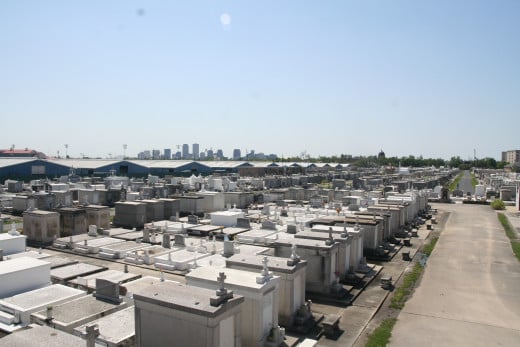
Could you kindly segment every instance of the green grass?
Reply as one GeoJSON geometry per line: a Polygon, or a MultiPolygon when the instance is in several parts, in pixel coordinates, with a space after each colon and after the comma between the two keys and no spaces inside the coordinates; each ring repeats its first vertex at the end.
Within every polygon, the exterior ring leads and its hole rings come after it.
{"type": "Polygon", "coordinates": [[[411,271],[406,274],[403,279],[401,286],[395,289],[394,294],[391,300],[390,307],[397,309],[402,309],[415,284],[418,280],[423,270],[423,268],[420,263],[415,263],[415,264],[411,271]]]}
{"type": "Polygon", "coordinates": [[[430,256],[438,240],[438,237],[433,237],[429,243],[423,246],[422,252],[428,256],[430,256]]]}
{"type": "Polygon", "coordinates": [[[471,182],[474,189],[476,186],[479,182],[474,173],[471,173],[471,178],[472,176],[471,182]]]}
{"type": "Polygon", "coordinates": [[[490,205],[492,209],[497,210],[505,210],[505,205],[503,201],[499,199],[495,199],[490,205]]]}
{"type": "Polygon", "coordinates": [[[450,183],[449,187],[449,191],[452,192],[457,188],[457,186],[462,178],[464,174],[464,172],[462,172],[450,183]]]}
{"type": "Polygon", "coordinates": [[[517,235],[513,228],[509,222],[506,215],[502,213],[498,213],[497,216],[500,222],[503,227],[507,237],[510,239],[511,245],[513,252],[518,260],[520,261],[520,242],[517,238],[517,235]]]}
{"type": "Polygon", "coordinates": [[[373,333],[369,337],[367,342],[364,347],[382,347],[386,346],[390,339],[392,330],[397,320],[396,318],[390,318],[383,321],[379,327],[375,329],[373,333]]]}
{"type": "Polygon", "coordinates": [[[503,213],[498,213],[497,216],[500,222],[504,229],[506,234],[509,239],[516,239],[516,234],[508,220],[507,216],[503,213]]]}

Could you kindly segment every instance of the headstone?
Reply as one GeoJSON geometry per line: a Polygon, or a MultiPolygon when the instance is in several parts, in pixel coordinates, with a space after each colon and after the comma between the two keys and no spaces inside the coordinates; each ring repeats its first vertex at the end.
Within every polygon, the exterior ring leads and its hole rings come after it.
{"type": "Polygon", "coordinates": [[[287,233],[291,234],[295,234],[297,233],[297,229],[296,225],[288,224],[287,227],[287,233]]]}
{"type": "Polygon", "coordinates": [[[168,233],[164,233],[162,236],[162,246],[165,248],[171,248],[171,242],[170,235],[168,233]]]}
{"type": "Polygon", "coordinates": [[[174,237],[174,244],[177,245],[181,246],[185,246],[185,235],[179,234],[175,234],[174,237]]]}
{"type": "Polygon", "coordinates": [[[248,218],[237,218],[237,227],[240,228],[250,229],[251,227],[250,223],[250,219],[248,218]]]}
{"type": "Polygon", "coordinates": [[[113,303],[119,304],[121,301],[119,294],[119,283],[108,279],[96,278],[96,291],[94,295],[96,298],[113,303]]]}
{"type": "Polygon", "coordinates": [[[266,220],[262,222],[262,229],[274,230],[278,230],[276,228],[276,223],[273,222],[268,220],[266,220]]]}
{"type": "Polygon", "coordinates": [[[89,225],[88,230],[88,235],[90,236],[94,236],[94,237],[98,236],[97,227],[96,225],[89,225]]]}
{"type": "Polygon", "coordinates": [[[195,215],[188,215],[188,224],[192,224],[197,225],[199,224],[199,218],[195,215]]]}

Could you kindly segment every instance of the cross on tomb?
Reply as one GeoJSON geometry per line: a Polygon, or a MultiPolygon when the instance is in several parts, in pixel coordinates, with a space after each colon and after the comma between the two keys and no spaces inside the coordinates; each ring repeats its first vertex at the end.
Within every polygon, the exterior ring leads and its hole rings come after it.
{"type": "Polygon", "coordinates": [[[219,277],[218,275],[217,281],[219,284],[219,291],[217,291],[221,293],[225,292],[224,283],[224,282],[227,277],[225,274],[225,272],[219,272],[219,277]]]}

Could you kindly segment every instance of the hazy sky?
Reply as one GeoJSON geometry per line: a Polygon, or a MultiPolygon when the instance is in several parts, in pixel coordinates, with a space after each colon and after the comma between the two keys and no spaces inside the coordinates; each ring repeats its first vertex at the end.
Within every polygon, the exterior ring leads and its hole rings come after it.
{"type": "Polygon", "coordinates": [[[305,151],[312,156],[341,154],[366,155],[376,154],[382,148],[388,156],[472,157],[475,148],[478,157],[492,156],[498,159],[502,150],[520,149],[520,1],[433,0],[325,1],[280,0],[230,1],[128,1],[48,1],[1,0],[0,8],[0,148],[31,147],[52,155],[64,153],[67,143],[69,155],[109,156],[123,154],[123,144],[128,144],[127,155],[134,155],[145,149],[176,148],[177,144],[198,142],[201,149],[220,148],[230,157],[233,147],[289,156],[305,151]]]}

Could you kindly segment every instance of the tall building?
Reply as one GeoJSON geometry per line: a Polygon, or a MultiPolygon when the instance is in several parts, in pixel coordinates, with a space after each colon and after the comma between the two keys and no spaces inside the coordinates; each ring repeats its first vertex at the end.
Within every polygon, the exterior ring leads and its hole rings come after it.
{"type": "Polygon", "coordinates": [[[194,143],[192,146],[193,159],[198,161],[200,153],[199,145],[198,143],[194,143]]]}
{"type": "Polygon", "coordinates": [[[508,150],[510,151],[506,151],[502,152],[502,160],[503,162],[507,162],[509,164],[514,164],[520,162],[520,150],[508,150]]]}
{"type": "Polygon", "coordinates": [[[239,160],[241,157],[241,150],[239,149],[234,149],[233,152],[233,160],[239,160]]]}
{"type": "Polygon", "coordinates": [[[164,148],[163,154],[163,158],[166,160],[170,160],[171,158],[171,150],[170,148],[166,148],[165,150],[164,148]]]}
{"type": "Polygon", "coordinates": [[[154,150],[156,149],[152,150],[152,158],[153,160],[157,160],[160,159],[160,150],[154,150]]]}
{"type": "Polygon", "coordinates": [[[188,159],[189,157],[189,145],[187,144],[183,144],[182,147],[182,158],[184,159],[188,159]]]}
{"type": "Polygon", "coordinates": [[[216,157],[220,159],[223,159],[224,155],[223,156],[223,151],[222,149],[218,149],[216,153],[216,157]]]}
{"type": "Polygon", "coordinates": [[[206,155],[208,158],[213,158],[214,154],[213,150],[212,149],[208,149],[210,150],[207,150],[206,155]]]}

